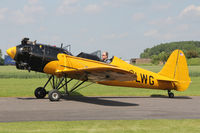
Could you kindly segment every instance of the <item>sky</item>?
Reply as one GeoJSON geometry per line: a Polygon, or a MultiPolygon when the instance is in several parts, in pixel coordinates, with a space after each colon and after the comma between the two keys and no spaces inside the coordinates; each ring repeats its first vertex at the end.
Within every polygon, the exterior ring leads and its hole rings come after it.
{"type": "Polygon", "coordinates": [[[126,60],[139,57],[142,52],[146,49],[162,43],[178,41],[192,41],[190,40],[199,41],[200,39],[200,0],[1,0],[0,9],[0,48],[3,54],[6,54],[6,49],[20,44],[22,38],[27,37],[32,41],[37,40],[37,42],[51,45],[55,45],[59,47],[62,42],[65,45],[71,45],[71,51],[75,56],[81,52],[91,53],[97,50],[108,51],[110,57],[114,55],[126,60]]]}

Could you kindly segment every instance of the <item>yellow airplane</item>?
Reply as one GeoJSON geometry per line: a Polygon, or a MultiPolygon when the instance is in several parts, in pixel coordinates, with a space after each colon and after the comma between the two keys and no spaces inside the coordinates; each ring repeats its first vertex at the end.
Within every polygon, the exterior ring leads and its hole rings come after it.
{"type": "Polygon", "coordinates": [[[32,42],[27,38],[24,38],[20,45],[11,48],[7,50],[7,54],[11,57],[16,61],[16,68],[21,69],[30,70],[45,73],[51,75],[46,83],[43,87],[39,87],[35,90],[35,94],[36,98],[44,98],[48,94],[50,101],[59,101],[62,95],[59,89],[63,88],[68,95],[75,90],[86,81],[94,82],[95,83],[113,86],[121,86],[128,87],[145,88],[154,89],[167,90],[169,98],[173,98],[174,94],[170,90],[182,91],[186,90],[189,86],[191,81],[189,75],[186,59],[184,53],[180,50],[175,50],[170,56],[163,68],[159,73],[156,73],[131,65],[115,56],[111,60],[109,64],[102,62],[98,56],[90,54],[82,53],[77,56],[73,56],[69,51],[61,47],[61,48],[36,43],[36,41],[32,42]],[[68,84],[74,79],[81,81],[81,83],[77,83],[68,91],[68,84]],[[48,83],[52,83],[52,90],[48,92],[45,89],[48,83]]]}

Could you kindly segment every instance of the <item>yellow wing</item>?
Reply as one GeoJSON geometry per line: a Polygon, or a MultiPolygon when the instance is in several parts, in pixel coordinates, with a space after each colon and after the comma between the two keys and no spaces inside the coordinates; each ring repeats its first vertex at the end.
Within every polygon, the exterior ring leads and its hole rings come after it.
{"type": "Polygon", "coordinates": [[[67,75],[67,77],[70,77],[75,79],[84,80],[89,80],[93,82],[104,81],[109,81],[113,80],[120,81],[132,81],[137,79],[137,78],[136,74],[133,73],[124,69],[111,65],[97,61],[72,56],[64,54],[59,54],[58,57],[58,66],[56,71],[56,75],[67,75]]]}

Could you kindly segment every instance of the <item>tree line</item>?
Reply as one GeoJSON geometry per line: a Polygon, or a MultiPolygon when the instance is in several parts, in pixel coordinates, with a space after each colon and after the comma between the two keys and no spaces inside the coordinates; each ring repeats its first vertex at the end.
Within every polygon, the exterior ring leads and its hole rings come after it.
{"type": "Polygon", "coordinates": [[[187,59],[188,58],[199,58],[200,56],[200,41],[183,41],[179,42],[174,42],[166,43],[162,43],[151,48],[146,48],[143,53],[140,54],[140,58],[151,58],[153,64],[158,64],[160,61],[164,63],[165,62],[166,62],[169,56],[173,51],[177,49],[181,49],[184,53],[187,59]]]}
{"type": "Polygon", "coordinates": [[[2,57],[2,52],[0,48],[0,65],[3,65],[4,63],[4,59],[2,57]]]}

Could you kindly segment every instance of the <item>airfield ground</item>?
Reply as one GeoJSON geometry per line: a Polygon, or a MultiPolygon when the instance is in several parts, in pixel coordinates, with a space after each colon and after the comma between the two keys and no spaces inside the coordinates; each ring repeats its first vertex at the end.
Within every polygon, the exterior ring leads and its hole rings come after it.
{"type": "Polygon", "coordinates": [[[71,132],[84,133],[88,132],[95,133],[135,133],[143,133],[148,132],[163,133],[195,133],[200,132],[200,105],[200,96],[186,97],[178,97],[174,99],[169,99],[163,96],[161,97],[74,97],[61,99],[61,102],[51,102],[47,99],[23,98],[0,98],[0,133],[22,133],[31,132],[54,133],[71,132]]]}
{"type": "MultiPolygon", "coordinates": [[[[164,91],[118,87],[113,87],[94,84],[84,89],[78,91],[75,95],[93,96],[88,98],[86,97],[68,100],[64,99],[58,103],[52,103],[45,99],[41,101],[32,98],[33,96],[34,89],[39,86],[43,86],[46,80],[45,75],[32,72],[30,73],[23,71],[17,71],[14,66],[4,67],[0,67],[0,95],[1,99],[0,108],[1,112],[0,113],[1,120],[3,121],[3,117],[15,115],[15,119],[18,117],[17,113],[28,114],[30,110],[35,111],[39,110],[43,108],[43,112],[38,112],[38,114],[43,115],[47,114],[53,110],[54,114],[67,115],[67,113],[57,112],[55,111],[60,109],[63,111],[67,110],[68,105],[64,106],[64,104],[70,104],[74,105],[81,104],[77,106],[74,106],[76,112],[80,112],[79,107],[89,106],[89,110],[81,110],[83,114],[89,111],[95,111],[99,114],[105,111],[109,116],[114,112],[114,116],[123,117],[130,118],[131,120],[115,120],[87,121],[42,122],[31,122],[18,122],[0,123],[0,132],[55,132],[61,132],[65,131],[72,132],[141,132],[147,132],[151,131],[156,132],[199,132],[200,130],[199,126],[200,122],[198,116],[200,111],[198,107],[200,99],[200,93],[199,89],[200,85],[200,66],[189,66],[192,82],[188,90],[184,92],[175,92],[175,96],[180,96],[176,99],[170,99],[166,98],[168,92],[164,91]],[[139,119],[137,113],[142,113],[146,114],[144,117],[151,119],[185,119],[183,120],[132,120],[133,119],[139,119]],[[44,109],[46,105],[50,105],[50,111],[44,109]],[[129,99],[124,98],[120,99],[119,96],[130,96],[129,99]],[[12,112],[12,109],[19,109],[16,112],[12,112]],[[113,105],[128,105],[126,106],[112,106],[113,105]],[[94,96],[101,96],[101,98],[95,98],[94,96]],[[114,109],[114,111],[109,112],[110,109],[114,109]],[[56,105],[61,106],[57,108],[54,106],[56,105]],[[29,110],[26,113],[22,110],[29,110]],[[11,106],[11,102],[16,104],[11,106]],[[181,115],[185,116],[187,117],[178,117],[181,115]],[[157,117],[158,118],[149,117],[151,116],[157,117]],[[7,99],[9,103],[6,103],[7,99]],[[43,103],[44,107],[41,107],[43,103]],[[110,106],[105,106],[109,104],[110,106]],[[191,119],[193,120],[186,120],[191,119]]],[[[157,72],[162,68],[157,66],[141,66],[144,68],[157,72]]],[[[74,114],[72,110],[70,114],[74,114]]],[[[100,115],[98,119],[100,119],[100,115]]]]}
{"type": "Polygon", "coordinates": [[[199,96],[191,97],[178,97],[171,99],[163,96],[155,97],[67,97],[62,98],[60,102],[51,102],[47,99],[23,98],[19,97],[15,98],[0,98],[0,122],[7,122],[30,121],[68,121],[91,120],[134,120],[157,119],[200,119],[200,105],[200,98],[199,96]]]}

